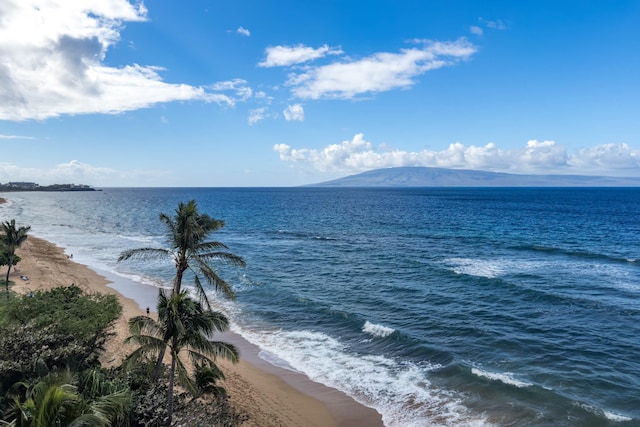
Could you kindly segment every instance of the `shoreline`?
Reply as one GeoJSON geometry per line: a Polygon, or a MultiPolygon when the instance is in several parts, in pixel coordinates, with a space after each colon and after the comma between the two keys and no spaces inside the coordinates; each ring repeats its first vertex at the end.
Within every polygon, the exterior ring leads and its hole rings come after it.
{"type": "MultiPolygon", "coordinates": [[[[260,358],[259,353],[260,349],[236,333],[227,332],[215,338],[232,343],[238,347],[241,353],[241,361],[234,365],[225,361],[218,361],[227,378],[223,384],[230,396],[230,402],[237,409],[249,415],[249,420],[242,426],[282,426],[286,427],[307,426],[330,427],[334,426],[369,427],[383,426],[381,416],[378,412],[359,403],[340,391],[312,381],[303,374],[275,366],[260,358]]],[[[16,253],[22,258],[17,270],[12,270],[10,278],[16,283],[13,289],[21,293],[74,284],[90,292],[110,293],[116,295],[123,307],[123,313],[114,326],[115,337],[108,342],[101,361],[105,366],[116,366],[132,350],[122,343],[128,332],[127,322],[129,318],[145,314],[146,306],[153,310],[156,302],[157,288],[131,281],[108,272],[98,271],[69,259],[62,248],[41,238],[30,236],[16,253]],[[24,281],[21,276],[29,278],[24,281]]]]}

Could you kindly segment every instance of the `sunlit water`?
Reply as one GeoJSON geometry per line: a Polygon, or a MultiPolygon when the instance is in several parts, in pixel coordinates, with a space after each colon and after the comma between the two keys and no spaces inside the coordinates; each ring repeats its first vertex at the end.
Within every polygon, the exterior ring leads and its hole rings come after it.
{"type": "Polygon", "coordinates": [[[386,426],[640,426],[640,189],[296,189],[110,189],[88,193],[7,193],[8,204],[0,205],[0,218],[32,226],[32,233],[61,245],[79,262],[155,286],[169,285],[173,269],[170,263],[115,263],[119,253],[128,248],[165,246],[159,212],[172,214],[178,202],[196,198],[201,211],[226,221],[226,227],[214,237],[247,260],[248,268],[220,270],[237,291],[238,301],[218,303],[234,321],[234,330],[262,348],[262,356],[273,363],[302,372],[317,381],[338,388],[381,413],[386,426]]]}

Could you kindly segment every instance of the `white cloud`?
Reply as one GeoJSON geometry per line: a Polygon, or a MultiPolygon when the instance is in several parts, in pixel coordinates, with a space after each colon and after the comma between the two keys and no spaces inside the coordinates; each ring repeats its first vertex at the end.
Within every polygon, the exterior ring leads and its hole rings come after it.
{"type": "Polygon", "coordinates": [[[469,29],[471,33],[475,35],[482,36],[484,32],[484,31],[481,27],[475,26],[471,26],[470,29],[469,29]]]}
{"type": "Polygon", "coordinates": [[[218,92],[231,92],[232,96],[218,93],[216,94],[209,94],[210,97],[218,95],[219,99],[215,101],[220,104],[225,103],[232,107],[238,102],[246,102],[253,94],[253,90],[248,86],[246,81],[242,79],[233,79],[233,80],[217,82],[206,88],[218,92]]]}
{"type": "Polygon", "coordinates": [[[254,109],[249,111],[248,123],[249,125],[253,125],[266,118],[267,107],[262,107],[260,108],[254,109]]]}
{"type": "Polygon", "coordinates": [[[0,140],[3,139],[27,139],[32,140],[36,138],[27,136],[12,135],[0,135],[0,140]]]}
{"type": "Polygon", "coordinates": [[[594,147],[582,149],[568,159],[568,163],[573,167],[580,169],[598,171],[605,171],[615,169],[623,173],[638,174],[638,168],[640,168],[640,150],[634,150],[628,145],[624,143],[620,144],[609,143],[598,145],[594,147]]]}
{"type": "Polygon", "coordinates": [[[59,164],[50,169],[25,168],[9,163],[0,163],[0,182],[18,181],[35,182],[42,185],[59,184],[84,184],[96,186],[120,186],[129,185],[133,182],[152,184],[165,173],[146,171],[121,171],[109,168],[90,165],[75,160],[59,164]]]}
{"type": "Polygon", "coordinates": [[[304,110],[301,104],[296,104],[290,105],[283,111],[284,116],[287,121],[304,121],[304,110]]]}
{"type": "Polygon", "coordinates": [[[505,23],[501,20],[500,19],[496,20],[487,20],[481,17],[477,20],[488,28],[495,30],[505,30],[507,27],[505,23]]]}
{"type": "Polygon", "coordinates": [[[285,144],[274,145],[274,151],[278,152],[281,160],[294,163],[306,164],[322,172],[336,172],[351,174],[373,169],[406,166],[423,166],[447,168],[481,170],[516,173],[547,173],[625,176],[640,176],[640,150],[633,150],[626,144],[603,144],[571,154],[562,146],[552,141],[529,140],[524,148],[504,150],[491,143],[481,146],[466,146],[458,142],[452,144],[446,149],[438,151],[426,150],[413,152],[394,149],[389,149],[385,146],[374,147],[372,143],[365,140],[362,134],[357,134],[351,139],[338,144],[332,144],[320,149],[301,148],[297,149],[285,144]]]}
{"type": "Polygon", "coordinates": [[[414,78],[431,70],[453,65],[459,61],[467,59],[476,52],[476,47],[465,39],[463,38],[453,42],[436,42],[425,40],[413,40],[424,45],[420,47],[403,49],[398,53],[381,52],[359,60],[338,62],[313,68],[308,68],[304,71],[290,75],[287,84],[292,87],[293,95],[303,99],[317,99],[326,98],[349,99],[361,94],[382,92],[398,88],[406,88],[412,86],[415,82],[414,78]]]}
{"type": "Polygon", "coordinates": [[[250,36],[250,32],[249,30],[244,28],[241,25],[236,31],[236,33],[241,34],[241,35],[249,37],[250,36]]]}
{"type": "Polygon", "coordinates": [[[198,100],[226,103],[225,97],[207,92],[204,88],[181,84],[164,83],[159,73],[163,68],[133,64],[117,68],[103,65],[108,48],[119,41],[121,28],[125,22],[145,21],[147,12],[142,3],[132,4],[126,0],[89,0],[77,1],[55,0],[21,0],[17,1],[3,1],[0,7],[0,93],[0,120],[44,119],[67,114],[104,113],[116,113],[148,107],[155,104],[180,100],[198,100]]]}
{"type": "Polygon", "coordinates": [[[279,46],[269,47],[265,49],[266,59],[258,64],[257,66],[264,67],[289,66],[321,58],[327,55],[338,55],[343,53],[342,50],[331,48],[326,44],[316,49],[299,44],[295,46],[279,46]]]}

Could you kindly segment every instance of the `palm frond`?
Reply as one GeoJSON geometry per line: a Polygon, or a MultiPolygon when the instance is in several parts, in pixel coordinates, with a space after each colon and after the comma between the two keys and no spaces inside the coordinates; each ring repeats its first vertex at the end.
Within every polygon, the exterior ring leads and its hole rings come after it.
{"type": "MultiPolygon", "coordinates": [[[[96,418],[93,420],[102,420],[106,423],[103,425],[119,425],[118,421],[122,422],[126,419],[126,415],[131,407],[131,394],[130,390],[126,388],[122,388],[122,389],[103,395],[91,403],[90,407],[91,415],[96,418]]],[[[99,424],[82,424],[90,426],[99,424]]]]}
{"type": "Polygon", "coordinates": [[[214,262],[218,262],[223,264],[232,266],[237,267],[246,267],[246,263],[242,257],[226,252],[210,252],[206,253],[200,253],[193,257],[194,260],[204,263],[214,262]]]}
{"type": "Polygon", "coordinates": [[[117,261],[119,262],[131,259],[137,259],[148,260],[159,259],[173,256],[171,250],[160,248],[137,248],[132,250],[123,251],[119,256],[117,261]]]}
{"type": "Polygon", "coordinates": [[[224,280],[205,262],[203,262],[198,259],[196,259],[198,265],[198,269],[210,285],[214,286],[214,288],[217,292],[221,292],[226,298],[231,300],[235,300],[236,296],[230,284],[229,284],[224,280]]]}
{"type": "Polygon", "coordinates": [[[131,318],[128,323],[130,332],[133,336],[140,335],[147,335],[155,337],[163,337],[163,331],[162,327],[158,322],[151,318],[147,316],[142,315],[131,318]]]}
{"type": "Polygon", "coordinates": [[[208,242],[203,242],[198,245],[197,250],[198,253],[221,249],[229,249],[228,246],[220,242],[214,241],[206,241],[208,242]]]}
{"type": "Polygon", "coordinates": [[[189,375],[186,367],[180,358],[176,357],[176,367],[178,382],[181,385],[191,394],[194,396],[197,396],[198,390],[195,384],[189,375]]]}
{"type": "Polygon", "coordinates": [[[233,363],[238,363],[240,356],[239,350],[232,344],[224,342],[216,341],[210,341],[213,347],[213,351],[216,355],[216,357],[220,357],[227,360],[231,361],[233,363]]]}
{"type": "Polygon", "coordinates": [[[199,301],[203,302],[206,306],[208,310],[211,310],[211,306],[207,296],[206,291],[202,284],[199,276],[196,271],[190,268],[190,269],[194,275],[194,283],[196,291],[199,301]]]}
{"type": "Polygon", "coordinates": [[[230,324],[229,320],[226,315],[218,311],[208,311],[206,314],[209,322],[211,322],[212,326],[216,331],[220,332],[224,332],[229,330],[230,324]]]}

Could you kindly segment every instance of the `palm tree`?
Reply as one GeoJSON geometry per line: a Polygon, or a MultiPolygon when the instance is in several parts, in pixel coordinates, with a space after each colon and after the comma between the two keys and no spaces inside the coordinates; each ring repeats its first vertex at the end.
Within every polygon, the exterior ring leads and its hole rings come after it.
{"type": "Polygon", "coordinates": [[[48,375],[32,387],[27,390],[26,399],[22,402],[17,397],[14,404],[11,423],[2,424],[17,427],[81,426],[107,427],[122,421],[130,405],[130,392],[126,387],[110,388],[92,400],[87,399],[79,393],[75,384],[75,377],[68,372],[48,375]]]}
{"type": "Polygon", "coordinates": [[[176,374],[179,383],[195,396],[199,394],[196,383],[190,378],[184,362],[179,356],[184,351],[194,366],[207,366],[217,373],[221,373],[215,364],[216,358],[221,357],[236,363],[239,358],[239,353],[233,345],[224,342],[210,341],[209,337],[216,331],[220,332],[228,330],[229,322],[224,314],[204,309],[201,303],[190,298],[185,290],[169,298],[160,290],[158,302],[158,322],[147,316],[137,316],[129,321],[131,335],[124,342],[140,345],[127,359],[126,364],[131,367],[139,360],[147,356],[154,356],[159,352],[164,353],[166,346],[170,349],[171,363],[169,374],[168,409],[169,426],[173,413],[173,399],[176,374]]]}
{"type": "Polygon", "coordinates": [[[229,247],[219,242],[206,240],[210,234],[224,227],[224,221],[212,218],[208,215],[199,213],[194,199],[185,204],[181,202],[175,212],[175,216],[171,217],[164,213],[160,214],[160,219],[165,225],[167,232],[166,236],[171,248],[141,248],[129,250],[121,253],[118,262],[130,259],[146,259],[171,258],[175,265],[176,272],[173,285],[172,295],[179,295],[181,291],[181,286],[184,273],[188,270],[194,274],[194,281],[197,294],[210,310],[210,305],[202,283],[202,278],[217,291],[222,292],[228,299],[235,299],[235,294],[230,285],[217,274],[210,264],[215,261],[230,265],[245,267],[245,261],[240,257],[226,251],[229,247]]]}
{"type": "Polygon", "coordinates": [[[10,220],[12,221],[6,221],[1,224],[1,228],[3,233],[0,237],[0,242],[2,243],[9,255],[8,265],[5,282],[7,297],[9,297],[9,286],[8,288],[10,271],[15,259],[15,252],[27,238],[27,234],[30,229],[30,226],[16,228],[15,219],[10,220]]]}

